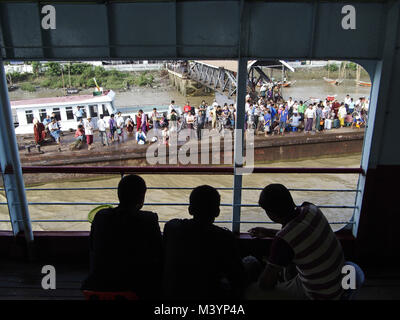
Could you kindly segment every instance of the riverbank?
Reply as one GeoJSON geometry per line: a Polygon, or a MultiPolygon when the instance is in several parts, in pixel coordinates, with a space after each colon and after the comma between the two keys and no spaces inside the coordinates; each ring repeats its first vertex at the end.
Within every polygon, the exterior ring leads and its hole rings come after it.
{"type": "MultiPolygon", "coordinates": [[[[337,79],[341,77],[340,74],[339,69],[335,71],[329,71],[324,67],[311,67],[309,68],[298,68],[293,72],[287,71],[286,76],[287,74],[287,79],[291,81],[296,80],[319,80],[324,81],[322,77],[325,77],[333,79],[337,79]]],[[[346,69],[344,76],[344,79],[351,80],[355,83],[356,75],[356,70],[350,69],[346,69]]],[[[360,77],[361,81],[371,82],[370,76],[365,69],[361,68],[360,77]]],[[[281,71],[274,71],[273,76],[277,79],[281,79],[281,71]]]]}
{"type": "MultiPolygon", "coordinates": [[[[66,133],[62,138],[62,151],[58,152],[58,146],[54,143],[50,143],[41,147],[41,154],[34,146],[28,151],[27,146],[31,144],[32,138],[19,139],[21,166],[151,166],[154,162],[158,166],[171,165],[169,162],[177,158],[180,148],[184,145],[190,149],[191,154],[189,166],[210,165],[217,157],[221,165],[232,166],[233,160],[233,147],[232,142],[225,147],[225,141],[221,138],[219,143],[210,139],[208,144],[201,144],[195,139],[185,142],[179,142],[177,149],[169,148],[163,149],[163,144],[159,149],[158,154],[154,154],[155,146],[152,154],[148,153],[148,147],[153,144],[138,145],[133,137],[125,137],[123,142],[115,142],[107,146],[103,147],[96,132],[93,150],[88,150],[85,143],[81,150],[69,150],[68,145],[74,141],[72,133],[66,133]],[[165,155],[165,164],[160,159],[160,154],[165,155]],[[209,163],[204,163],[204,157],[208,157],[209,163]]],[[[364,134],[364,129],[341,128],[317,133],[307,134],[303,132],[297,133],[288,133],[284,136],[275,136],[265,137],[261,134],[254,137],[254,161],[257,165],[261,163],[273,163],[279,161],[298,161],[323,156],[330,156],[347,155],[357,153],[361,154],[364,134]]],[[[59,179],[63,175],[55,174],[42,174],[38,175],[26,175],[25,184],[35,184],[59,179]]],[[[71,175],[72,178],[83,177],[88,175],[71,175]]],[[[211,135],[219,136],[216,132],[211,131],[211,135]]]]}

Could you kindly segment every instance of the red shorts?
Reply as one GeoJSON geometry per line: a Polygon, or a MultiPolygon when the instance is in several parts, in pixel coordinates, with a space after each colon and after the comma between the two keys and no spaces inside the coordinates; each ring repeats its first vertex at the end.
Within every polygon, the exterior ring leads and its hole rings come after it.
{"type": "Polygon", "coordinates": [[[86,140],[88,145],[92,144],[93,142],[93,135],[86,135],[86,140]]]}

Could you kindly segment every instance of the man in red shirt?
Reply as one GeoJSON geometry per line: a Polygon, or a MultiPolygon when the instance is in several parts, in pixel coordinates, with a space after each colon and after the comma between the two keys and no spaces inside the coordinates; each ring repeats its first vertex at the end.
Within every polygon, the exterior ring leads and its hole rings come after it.
{"type": "Polygon", "coordinates": [[[192,107],[190,105],[188,100],[187,103],[184,107],[183,110],[184,113],[188,113],[190,112],[192,107]]]}
{"type": "Polygon", "coordinates": [[[332,109],[334,112],[335,113],[335,117],[337,117],[338,111],[338,110],[340,107],[340,103],[335,99],[333,103],[332,104],[332,109]]]}

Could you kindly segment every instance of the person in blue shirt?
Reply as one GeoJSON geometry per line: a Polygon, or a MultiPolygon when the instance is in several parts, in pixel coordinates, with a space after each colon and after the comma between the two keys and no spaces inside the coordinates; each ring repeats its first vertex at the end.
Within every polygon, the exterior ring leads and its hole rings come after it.
{"type": "Polygon", "coordinates": [[[348,113],[352,114],[353,113],[355,108],[355,104],[353,100],[353,98],[351,98],[351,101],[348,107],[348,113]]]}
{"type": "Polygon", "coordinates": [[[274,109],[274,104],[272,104],[271,107],[271,126],[272,124],[275,120],[275,117],[277,112],[275,108],[274,109]]]}
{"type": "Polygon", "coordinates": [[[285,132],[286,125],[288,118],[288,107],[287,109],[284,105],[281,113],[279,122],[280,134],[284,135],[284,130],[285,132]]]}
{"type": "Polygon", "coordinates": [[[78,105],[77,110],[75,113],[76,119],[77,117],[77,122],[80,122],[82,119],[84,115],[84,111],[80,108],[82,107],[79,107],[78,105]]]}
{"type": "Polygon", "coordinates": [[[271,112],[269,109],[266,114],[264,116],[264,128],[265,136],[267,137],[270,130],[272,123],[271,112]]]}

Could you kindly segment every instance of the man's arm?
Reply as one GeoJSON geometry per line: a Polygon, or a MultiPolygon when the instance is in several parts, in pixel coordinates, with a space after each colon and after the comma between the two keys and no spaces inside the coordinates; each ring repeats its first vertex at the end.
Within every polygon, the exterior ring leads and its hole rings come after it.
{"type": "Polygon", "coordinates": [[[260,276],[258,282],[259,287],[264,290],[268,290],[274,288],[278,280],[278,275],[279,273],[282,269],[282,267],[276,266],[269,263],[268,262],[264,270],[260,276]]]}
{"type": "Polygon", "coordinates": [[[256,227],[249,230],[248,231],[251,236],[256,238],[275,237],[276,233],[280,230],[267,228],[261,227],[256,227]]]}

